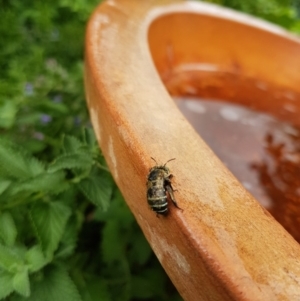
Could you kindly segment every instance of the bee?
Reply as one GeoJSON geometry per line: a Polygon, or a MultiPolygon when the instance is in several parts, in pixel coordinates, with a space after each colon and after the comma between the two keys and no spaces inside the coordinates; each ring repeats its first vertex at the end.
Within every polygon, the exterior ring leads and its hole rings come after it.
{"type": "Polygon", "coordinates": [[[148,204],[153,211],[157,214],[166,215],[168,212],[168,208],[167,193],[176,207],[180,209],[178,206],[174,196],[174,190],[171,184],[171,179],[173,176],[170,172],[169,168],[165,165],[171,161],[176,159],[174,158],[169,160],[163,165],[159,165],[155,159],[151,157],[151,159],[157,164],[150,169],[147,180],[147,198],[148,204]]]}

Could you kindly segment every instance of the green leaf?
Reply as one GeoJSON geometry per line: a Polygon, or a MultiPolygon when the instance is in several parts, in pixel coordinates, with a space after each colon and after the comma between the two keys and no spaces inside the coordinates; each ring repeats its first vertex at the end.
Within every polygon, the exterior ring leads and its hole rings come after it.
{"type": "Polygon", "coordinates": [[[52,102],[48,101],[49,102],[45,102],[41,103],[41,109],[48,112],[57,112],[61,114],[67,114],[68,112],[68,107],[63,103],[52,102]]]}
{"type": "Polygon", "coordinates": [[[49,172],[54,172],[63,169],[70,169],[74,168],[87,169],[91,168],[93,161],[93,160],[92,156],[88,153],[80,152],[76,152],[78,153],[69,153],[58,156],[53,163],[49,166],[48,171],[49,172]]]}
{"type": "Polygon", "coordinates": [[[50,173],[44,173],[40,175],[18,183],[12,189],[12,194],[15,194],[23,191],[38,192],[42,191],[45,192],[50,192],[57,193],[62,191],[66,189],[68,184],[65,179],[65,175],[63,171],[56,171],[58,172],[50,173]]]}
{"type": "Polygon", "coordinates": [[[12,127],[14,123],[16,114],[17,112],[17,108],[16,104],[12,101],[10,101],[6,100],[0,107],[0,127],[7,129],[12,127]]]}
{"type": "Polygon", "coordinates": [[[66,270],[58,267],[50,266],[45,269],[44,277],[41,281],[32,283],[32,292],[29,298],[25,299],[28,301],[82,301],[82,300],[74,283],[68,274],[66,270]]]}
{"type": "Polygon", "coordinates": [[[131,229],[132,225],[133,224],[135,220],[133,215],[129,209],[119,189],[115,187],[114,187],[110,205],[108,210],[105,212],[101,210],[103,209],[96,208],[94,216],[95,219],[102,222],[106,222],[106,221],[114,219],[119,221],[120,225],[125,229],[131,229]]]}
{"type": "Polygon", "coordinates": [[[110,269],[113,270],[114,275],[111,276],[113,277],[111,280],[112,283],[110,287],[110,292],[112,296],[112,300],[121,301],[128,301],[132,300],[131,295],[131,277],[130,268],[127,261],[125,257],[122,258],[124,259],[121,259],[117,262],[115,264],[109,265],[110,269]]]}
{"type": "Polygon", "coordinates": [[[0,270],[0,300],[4,298],[14,291],[13,283],[13,274],[10,273],[2,270],[0,270]]]}
{"type": "Polygon", "coordinates": [[[0,195],[8,188],[12,181],[4,179],[0,179],[0,195]]]}
{"type": "Polygon", "coordinates": [[[16,239],[17,233],[17,229],[14,221],[12,215],[8,212],[2,212],[4,213],[0,214],[0,237],[1,237],[4,244],[8,246],[10,246],[14,245],[16,239]]]}
{"type": "Polygon", "coordinates": [[[93,130],[92,128],[84,128],[83,131],[83,139],[86,145],[92,150],[95,146],[97,141],[93,130]]]}
{"type": "Polygon", "coordinates": [[[4,246],[0,244],[0,267],[9,272],[15,272],[20,269],[21,266],[22,268],[24,261],[22,257],[21,257],[18,251],[14,248],[4,246]]]}
{"type": "Polygon", "coordinates": [[[29,281],[28,270],[27,269],[23,269],[23,270],[19,272],[16,274],[15,275],[13,279],[13,287],[17,293],[18,292],[21,295],[25,297],[28,297],[30,294],[30,285],[29,281]]]}
{"type": "Polygon", "coordinates": [[[77,152],[80,148],[84,146],[84,145],[80,140],[73,136],[65,135],[63,141],[63,148],[66,154],[67,153],[72,153],[77,152]]]}
{"type": "Polygon", "coordinates": [[[81,216],[77,215],[73,215],[68,221],[67,226],[66,224],[66,229],[61,240],[61,243],[55,255],[56,258],[60,257],[61,258],[67,257],[73,254],[77,244],[78,236],[79,229],[81,228],[82,218],[81,216]]]}
{"type": "Polygon", "coordinates": [[[59,202],[53,202],[47,203],[36,204],[32,209],[30,213],[31,220],[37,237],[39,239],[42,249],[45,253],[47,257],[52,255],[55,250],[56,250],[61,239],[67,222],[71,214],[70,208],[63,204],[59,202]]]}
{"type": "Polygon", "coordinates": [[[112,194],[113,188],[114,183],[111,175],[104,171],[99,173],[101,174],[99,175],[93,175],[89,178],[87,178],[80,182],[78,185],[80,189],[88,199],[92,202],[97,206],[100,206],[105,212],[109,206],[112,194]]]}
{"type": "Polygon", "coordinates": [[[118,221],[112,220],[106,223],[103,229],[102,234],[102,240],[101,244],[102,250],[102,254],[103,260],[107,263],[112,263],[121,259],[124,257],[123,242],[122,236],[123,236],[121,229],[120,229],[118,221]]]}
{"type": "Polygon", "coordinates": [[[43,253],[40,245],[35,245],[27,251],[25,255],[25,259],[29,269],[29,272],[35,272],[39,270],[47,264],[52,259],[50,258],[46,258],[43,253]]]}
{"type": "Polygon", "coordinates": [[[33,125],[31,124],[39,122],[40,118],[40,113],[36,111],[32,111],[34,112],[29,112],[25,115],[18,116],[17,123],[17,124],[28,125],[33,125]]]}
{"type": "Polygon", "coordinates": [[[16,145],[12,144],[11,142],[5,141],[0,139],[0,174],[18,179],[25,179],[29,177],[37,176],[44,171],[44,168],[41,162],[40,162],[35,158],[25,153],[23,149],[21,149],[16,145]]]}
{"type": "Polygon", "coordinates": [[[15,177],[13,178],[23,179],[31,176],[31,173],[28,167],[27,161],[25,156],[19,152],[16,152],[18,151],[12,149],[9,145],[0,140],[0,174],[15,177]]]}
{"type": "Polygon", "coordinates": [[[31,157],[27,159],[28,161],[28,167],[30,171],[32,176],[36,176],[41,174],[45,172],[44,164],[40,161],[34,157],[31,157]]]}

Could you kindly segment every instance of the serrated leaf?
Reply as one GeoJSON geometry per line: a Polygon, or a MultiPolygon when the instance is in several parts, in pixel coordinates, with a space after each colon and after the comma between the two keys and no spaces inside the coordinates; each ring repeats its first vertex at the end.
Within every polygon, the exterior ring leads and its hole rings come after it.
{"type": "Polygon", "coordinates": [[[110,203],[114,183],[112,177],[109,173],[105,172],[102,172],[101,175],[94,175],[89,178],[87,178],[80,182],[78,185],[80,189],[88,199],[92,202],[97,206],[99,206],[105,211],[108,207],[110,203]]]}
{"type": "Polygon", "coordinates": [[[30,212],[30,216],[32,221],[33,227],[42,247],[42,249],[45,253],[47,257],[52,255],[55,250],[56,250],[64,232],[66,224],[71,213],[70,208],[63,204],[59,202],[51,202],[47,203],[43,203],[35,205],[30,212]]]}
{"type": "Polygon", "coordinates": [[[52,258],[46,258],[43,253],[41,248],[39,245],[35,245],[37,246],[34,246],[27,251],[25,255],[25,259],[28,266],[29,272],[35,272],[39,270],[47,264],[51,259],[52,258]]]}
{"type": "Polygon", "coordinates": [[[24,179],[35,176],[43,172],[44,170],[43,164],[34,157],[28,154],[22,149],[18,146],[10,142],[5,141],[0,139],[0,175],[12,177],[18,179],[24,179]]]}
{"type": "Polygon", "coordinates": [[[84,145],[80,140],[73,136],[65,135],[63,139],[63,148],[65,153],[72,153],[77,152],[80,148],[84,146],[84,145]]]}
{"type": "Polygon", "coordinates": [[[108,221],[105,225],[102,232],[102,240],[101,244],[102,250],[102,254],[103,260],[107,263],[112,263],[119,260],[124,256],[122,246],[122,236],[118,221],[111,220],[113,221],[108,221]],[[117,246],[116,244],[117,241],[117,246]]]}
{"type": "Polygon", "coordinates": [[[30,294],[30,285],[28,273],[28,270],[24,268],[24,269],[15,274],[14,278],[13,279],[13,287],[16,292],[25,297],[28,297],[30,294]]]}
{"type": "Polygon", "coordinates": [[[0,179],[0,195],[8,188],[12,181],[3,179],[0,179]]]}
{"type": "Polygon", "coordinates": [[[12,246],[15,242],[17,234],[17,229],[14,221],[12,215],[8,212],[4,212],[0,214],[0,237],[1,237],[4,244],[8,246],[12,246]]]}
{"type": "Polygon", "coordinates": [[[52,192],[57,193],[62,191],[66,189],[68,184],[65,180],[65,175],[63,171],[58,171],[54,173],[44,173],[40,175],[18,183],[16,184],[11,193],[14,194],[24,191],[37,192],[41,191],[46,192],[52,192]]]}
{"type": "Polygon", "coordinates": [[[36,158],[35,157],[32,157],[28,158],[28,167],[32,176],[36,176],[41,174],[45,172],[44,164],[36,158]]]}
{"type": "Polygon", "coordinates": [[[10,273],[2,270],[0,270],[0,300],[4,298],[13,292],[14,288],[13,287],[13,274],[10,273]]]}
{"type": "Polygon", "coordinates": [[[72,280],[68,274],[67,271],[61,268],[51,266],[45,269],[43,280],[32,284],[32,292],[30,296],[25,300],[30,301],[82,301],[81,297],[78,292],[77,288],[72,280]]]}
{"type": "Polygon", "coordinates": [[[4,246],[5,245],[0,244],[0,267],[9,272],[13,272],[18,270],[23,264],[24,263],[23,259],[17,251],[13,248],[4,246]]]}
{"type": "Polygon", "coordinates": [[[91,155],[88,153],[80,152],[76,152],[78,153],[69,153],[58,156],[53,163],[49,166],[48,171],[49,172],[53,172],[64,169],[70,169],[74,168],[87,169],[91,168],[92,162],[93,164],[93,159],[91,155]]]}
{"type": "Polygon", "coordinates": [[[31,176],[31,173],[28,167],[27,161],[24,155],[19,152],[18,152],[11,147],[7,144],[0,140],[0,173],[3,175],[11,176],[18,179],[23,179],[31,176]]]}
{"type": "Polygon", "coordinates": [[[75,250],[78,238],[78,233],[80,228],[79,224],[81,224],[81,221],[79,221],[79,217],[77,215],[73,215],[68,221],[66,226],[66,230],[64,232],[59,248],[55,254],[55,258],[60,258],[67,257],[73,254],[74,250],[75,250]]]}

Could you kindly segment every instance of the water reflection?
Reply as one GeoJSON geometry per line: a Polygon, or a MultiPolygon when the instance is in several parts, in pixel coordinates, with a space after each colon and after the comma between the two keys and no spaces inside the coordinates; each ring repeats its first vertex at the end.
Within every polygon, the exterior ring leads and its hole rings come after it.
{"type": "Polygon", "coordinates": [[[268,209],[279,222],[300,242],[300,141],[300,129],[290,124],[278,120],[270,115],[255,111],[245,107],[215,100],[208,100],[188,97],[190,98],[174,98],[177,105],[196,130],[222,161],[263,206],[268,209]]]}
{"type": "Polygon", "coordinates": [[[299,166],[300,159],[299,136],[288,134],[294,142],[293,149],[288,149],[285,144],[281,143],[280,141],[276,142],[273,135],[270,133],[265,138],[265,149],[269,159],[252,165],[253,169],[256,170],[261,184],[266,192],[272,200],[272,206],[268,209],[276,219],[293,235],[296,240],[300,242],[300,164],[299,166]]]}

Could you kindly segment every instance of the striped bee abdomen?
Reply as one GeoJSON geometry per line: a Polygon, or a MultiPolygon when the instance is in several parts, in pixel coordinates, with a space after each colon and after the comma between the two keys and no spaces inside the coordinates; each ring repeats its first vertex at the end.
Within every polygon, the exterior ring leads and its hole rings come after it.
{"type": "Polygon", "coordinates": [[[152,210],[157,213],[160,214],[166,214],[168,211],[168,207],[167,196],[165,190],[165,189],[160,188],[153,186],[154,187],[150,187],[147,192],[147,197],[148,203],[151,209],[152,210]]]}
{"type": "Polygon", "coordinates": [[[171,178],[172,176],[166,164],[166,163],[175,159],[171,159],[163,165],[158,165],[156,161],[152,158],[156,162],[156,166],[151,168],[147,178],[147,198],[148,204],[152,210],[158,214],[166,215],[168,212],[168,205],[167,194],[168,194],[173,203],[176,207],[180,209],[177,205],[174,195],[174,191],[171,184],[171,178]]]}

